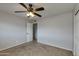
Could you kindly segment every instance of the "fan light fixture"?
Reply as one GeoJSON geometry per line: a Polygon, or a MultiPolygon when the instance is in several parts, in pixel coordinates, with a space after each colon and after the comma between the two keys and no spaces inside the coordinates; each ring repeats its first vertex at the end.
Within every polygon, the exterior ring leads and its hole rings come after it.
{"type": "Polygon", "coordinates": [[[29,16],[34,17],[35,15],[31,12],[30,12],[26,14],[28,15],[26,16],[29,16]]]}
{"type": "Polygon", "coordinates": [[[34,17],[35,16],[42,17],[42,15],[38,14],[37,11],[43,11],[44,9],[44,7],[34,8],[33,9],[33,5],[29,3],[27,7],[24,3],[19,3],[20,5],[26,9],[26,11],[15,11],[15,13],[24,13],[28,12],[28,14],[25,14],[29,17],[34,17]]]}

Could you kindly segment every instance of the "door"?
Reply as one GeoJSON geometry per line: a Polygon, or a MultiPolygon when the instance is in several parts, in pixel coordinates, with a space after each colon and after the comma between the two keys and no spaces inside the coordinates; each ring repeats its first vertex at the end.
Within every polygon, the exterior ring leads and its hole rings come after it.
{"type": "Polygon", "coordinates": [[[37,41],[37,23],[36,23],[34,24],[33,25],[33,41],[37,41]]]}
{"type": "Polygon", "coordinates": [[[27,28],[26,26],[27,30],[27,42],[29,42],[33,40],[33,24],[31,23],[27,23],[27,28]]]}

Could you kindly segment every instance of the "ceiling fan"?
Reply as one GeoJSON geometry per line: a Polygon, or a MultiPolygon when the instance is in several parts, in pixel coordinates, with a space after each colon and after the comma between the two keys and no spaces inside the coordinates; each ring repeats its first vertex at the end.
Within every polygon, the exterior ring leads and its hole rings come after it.
{"type": "Polygon", "coordinates": [[[27,15],[28,17],[32,16],[30,17],[34,17],[35,15],[39,17],[41,17],[43,16],[35,12],[39,11],[43,11],[44,9],[44,7],[41,7],[34,9],[32,4],[27,5],[30,7],[28,7],[23,3],[19,3],[20,5],[26,9],[26,11],[15,11],[15,13],[23,13],[28,12],[27,15]]]}

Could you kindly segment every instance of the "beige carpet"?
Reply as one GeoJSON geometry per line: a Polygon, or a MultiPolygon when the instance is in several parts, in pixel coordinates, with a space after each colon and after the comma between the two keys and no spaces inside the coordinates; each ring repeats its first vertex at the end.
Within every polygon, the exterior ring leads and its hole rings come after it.
{"type": "Polygon", "coordinates": [[[51,46],[45,45],[40,43],[32,42],[28,42],[30,43],[25,43],[21,45],[11,48],[1,51],[0,50],[0,55],[3,56],[72,56],[72,53],[73,52],[62,49],[51,46]]]}

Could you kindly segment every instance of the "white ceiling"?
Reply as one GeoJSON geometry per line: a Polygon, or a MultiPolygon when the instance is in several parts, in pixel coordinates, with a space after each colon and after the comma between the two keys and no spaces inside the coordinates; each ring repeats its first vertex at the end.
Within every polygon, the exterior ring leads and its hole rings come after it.
{"type": "MultiPolygon", "coordinates": [[[[72,11],[75,5],[74,3],[36,3],[32,5],[34,6],[32,7],[36,8],[41,7],[41,6],[45,8],[45,10],[43,11],[36,12],[42,15],[42,19],[43,18],[51,16],[56,15],[67,12],[72,11]]],[[[14,15],[26,18],[28,17],[24,14],[26,13],[17,13],[17,14],[13,12],[16,11],[21,11],[25,10],[23,11],[27,10],[20,5],[16,3],[0,3],[0,10],[7,12],[11,14],[15,14],[14,15]]],[[[38,18],[40,17],[35,16],[35,18],[39,19],[38,18]]],[[[26,4],[27,6],[27,3],[26,4]]]]}

